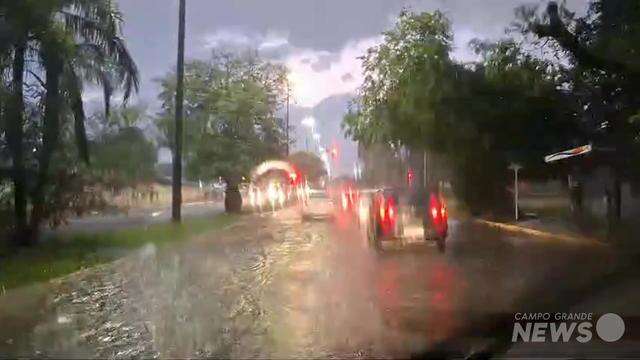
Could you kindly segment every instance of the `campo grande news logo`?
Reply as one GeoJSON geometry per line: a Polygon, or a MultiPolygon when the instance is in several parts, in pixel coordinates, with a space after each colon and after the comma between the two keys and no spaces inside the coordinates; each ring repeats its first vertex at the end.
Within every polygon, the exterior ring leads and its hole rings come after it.
{"type": "Polygon", "coordinates": [[[625,324],[622,318],[618,315],[614,313],[607,313],[600,316],[595,319],[593,313],[516,313],[512,337],[512,342],[566,342],[574,340],[583,343],[591,341],[593,337],[594,327],[596,335],[605,342],[615,342],[623,337],[625,330],[625,324]]]}

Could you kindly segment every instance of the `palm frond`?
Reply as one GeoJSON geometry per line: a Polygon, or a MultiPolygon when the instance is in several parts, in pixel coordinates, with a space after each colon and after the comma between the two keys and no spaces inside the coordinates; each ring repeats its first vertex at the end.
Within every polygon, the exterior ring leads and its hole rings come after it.
{"type": "MultiPolygon", "coordinates": [[[[66,0],[67,6],[61,11],[65,24],[70,31],[84,40],[86,47],[92,51],[96,60],[103,66],[113,66],[114,75],[110,91],[114,90],[116,83],[123,88],[124,94],[123,99],[126,104],[132,93],[139,91],[139,73],[136,65],[126,46],[124,39],[120,36],[121,32],[122,15],[111,0],[66,0]]],[[[97,82],[102,82],[99,77],[97,82]]]]}
{"type": "Polygon", "coordinates": [[[99,74],[100,76],[100,83],[102,87],[103,91],[105,116],[108,119],[110,115],[111,99],[113,92],[113,88],[111,80],[109,75],[105,70],[99,74]]]}
{"type": "Polygon", "coordinates": [[[139,72],[136,64],[126,46],[123,39],[119,37],[115,37],[113,40],[114,44],[114,48],[117,54],[116,58],[118,74],[119,74],[119,79],[122,83],[124,91],[124,96],[123,98],[125,102],[130,98],[132,92],[139,92],[139,72]]]}
{"type": "Polygon", "coordinates": [[[90,162],[89,147],[85,125],[86,117],[82,97],[82,82],[70,64],[66,70],[65,75],[68,79],[64,84],[69,95],[70,105],[74,118],[74,134],[79,154],[85,163],[89,164],[90,162]]]}

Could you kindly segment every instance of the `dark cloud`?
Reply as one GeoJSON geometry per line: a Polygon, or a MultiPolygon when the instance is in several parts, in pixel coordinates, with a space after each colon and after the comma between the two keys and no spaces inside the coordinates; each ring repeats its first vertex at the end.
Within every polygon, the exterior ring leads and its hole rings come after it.
{"type": "Polygon", "coordinates": [[[273,60],[283,60],[292,52],[292,47],[288,45],[281,45],[283,46],[274,47],[260,48],[259,53],[262,57],[273,60]]]}
{"type": "Polygon", "coordinates": [[[352,74],[350,73],[346,73],[341,76],[341,80],[344,82],[350,82],[354,80],[354,78],[352,74]]]}
{"type": "MultiPolygon", "coordinates": [[[[523,3],[538,2],[542,0],[400,0],[396,1],[382,0],[311,0],[307,1],[293,0],[189,0],[187,4],[187,38],[186,49],[188,57],[209,57],[210,49],[203,48],[203,37],[221,30],[250,34],[265,34],[276,31],[286,34],[291,47],[337,52],[347,42],[377,35],[389,26],[402,8],[421,10],[441,9],[450,17],[456,31],[466,31],[482,37],[495,37],[503,35],[503,30],[513,18],[513,9],[523,3]]],[[[177,0],[118,0],[125,22],[124,29],[127,41],[140,68],[142,80],[141,97],[153,101],[158,91],[157,86],[152,80],[172,70],[175,65],[177,41],[177,0]]],[[[264,50],[267,55],[282,59],[290,48],[264,50]]],[[[587,0],[569,0],[567,5],[572,9],[584,10],[587,0]]]]}
{"type": "MultiPolygon", "coordinates": [[[[257,49],[261,55],[273,59],[284,59],[292,52],[302,49],[308,49],[328,55],[315,61],[311,58],[302,61],[317,71],[330,68],[332,56],[336,56],[346,43],[376,36],[391,26],[393,20],[403,7],[419,11],[440,9],[451,19],[458,53],[464,57],[466,41],[473,37],[486,38],[497,38],[503,36],[505,28],[514,17],[514,8],[524,3],[541,3],[546,0],[316,0],[188,0],[187,5],[186,53],[188,58],[204,58],[210,56],[211,48],[206,46],[207,36],[221,32],[242,39],[245,35],[248,40],[240,45],[257,49]],[[286,42],[276,36],[268,36],[280,33],[286,42]]],[[[151,108],[158,107],[156,97],[159,91],[159,86],[155,79],[174,70],[176,61],[178,5],[178,0],[118,0],[125,20],[124,32],[131,51],[140,69],[141,81],[140,98],[150,104],[151,108]]],[[[314,114],[319,122],[332,122],[330,136],[342,137],[338,124],[346,105],[345,101],[328,98],[313,109],[301,108],[299,114],[314,114]]],[[[567,0],[567,7],[583,14],[588,0],[567,0]]],[[[341,81],[348,82],[352,81],[353,74],[344,74],[341,81]]],[[[227,41],[233,46],[239,45],[237,41],[227,41]]]]}
{"type": "Polygon", "coordinates": [[[328,55],[323,55],[319,56],[317,60],[310,65],[313,70],[317,72],[319,72],[330,69],[331,67],[331,63],[337,58],[337,54],[326,54],[328,55]]]}

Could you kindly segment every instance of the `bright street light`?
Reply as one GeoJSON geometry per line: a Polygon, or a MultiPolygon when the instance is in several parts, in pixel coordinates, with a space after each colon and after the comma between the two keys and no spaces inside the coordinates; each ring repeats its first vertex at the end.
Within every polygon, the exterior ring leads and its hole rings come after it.
{"type": "Polygon", "coordinates": [[[331,178],[331,167],[329,157],[327,152],[321,152],[320,157],[324,165],[328,177],[331,178]]]}
{"type": "Polygon", "coordinates": [[[311,129],[313,129],[315,126],[315,120],[313,117],[309,116],[310,117],[305,117],[301,122],[302,125],[311,129]]]}

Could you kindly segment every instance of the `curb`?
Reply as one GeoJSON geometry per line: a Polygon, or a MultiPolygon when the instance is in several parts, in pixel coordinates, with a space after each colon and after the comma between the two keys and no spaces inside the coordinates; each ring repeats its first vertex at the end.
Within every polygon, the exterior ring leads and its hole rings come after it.
{"type": "Polygon", "coordinates": [[[547,240],[556,240],[585,245],[593,245],[605,247],[609,247],[610,245],[602,242],[595,239],[582,236],[577,236],[573,235],[552,233],[521,226],[512,224],[496,222],[480,219],[476,219],[473,221],[484,225],[506,231],[522,233],[547,240]]]}

